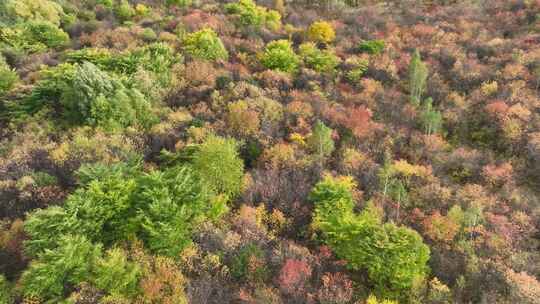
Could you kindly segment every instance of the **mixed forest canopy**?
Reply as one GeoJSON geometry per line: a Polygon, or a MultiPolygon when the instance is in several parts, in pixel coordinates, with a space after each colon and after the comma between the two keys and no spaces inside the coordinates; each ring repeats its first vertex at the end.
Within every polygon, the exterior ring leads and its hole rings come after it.
{"type": "Polygon", "coordinates": [[[295,1],[287,0],[5,0],[0,1],[0,304],[99,303],[224,304],[367,304],[540,303],[540,0],[406,0],[402,1],[348,0],[295,1]]]}

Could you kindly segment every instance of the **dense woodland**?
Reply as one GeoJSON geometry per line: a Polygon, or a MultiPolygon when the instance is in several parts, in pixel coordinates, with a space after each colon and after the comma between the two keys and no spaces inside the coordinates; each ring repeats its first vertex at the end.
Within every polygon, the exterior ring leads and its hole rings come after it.
{"type": "Polygon", "coordinates": [[[425,303],[540,304],[540,0],[421,1],[153,0],[1,0],[0,7],[0,303],[107,303],[218,304],[227,303],[370,304],[425,303]]]}

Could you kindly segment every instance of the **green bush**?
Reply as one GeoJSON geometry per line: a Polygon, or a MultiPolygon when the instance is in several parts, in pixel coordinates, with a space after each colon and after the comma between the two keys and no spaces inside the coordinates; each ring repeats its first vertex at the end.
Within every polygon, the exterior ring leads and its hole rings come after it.
{"type": "Polygon", "coordinates": [[[415,231],[405,227],[399,227],[392,223],[381,224],[380,214],[370,205],[359,214],[354,213],[355,202],[352,195],[355,185],[350,177],[335,178],[327,176],[317,184],[310,195],[310,200],[315,203],[313,226],[322,232],[323,241],[330,246],[338,257],[346,260],[349,268],[357,270],[365,269],[377,292],[385,298],[398,299],[406,299],[416,283],[424,279],[428,271],[427,263],[430,255],[429,247],[424,244],[420,235],[415,231]]]}
{"type": "Polygon", "coordinates": [[[65,82],[61,89],[59,101],[62,106],[64,119],[72,124],[81,125],[99,126],[111,130],[120,129],[127,126],[139,125],[143,127],[147,127],[153,122],[154,118],[151,110],[151,106],[142,93],[135,89],[127,89],[122,82],[102,71],[92,63],[86,62],[75,67],[75,74],[72,79],[61,79],[65,82]]]}
{"type": "Polygon", "coordinates": [[[317,154],[320,161],[331,154],[334,150],[335,146],[334,142],[332,138],[332,129],[326,126],[323,122],[317,121],[314,126],[311,134],[307,139],[306,143],[311,152],[317,154]]]}
{"type": "Polygon", "coordinates": [[[69,38],[68,34],[59,28],[55,25],[49,22],[45,21],[34,21],[26,24],[24,30],[23,35],[28,42],[34,44],[40,43],[44,45],[49,48],[58,48],[64,46],[69,42],[69,38]]]}
{"type": "Polygon", "coordinates": [[[150,28],[145,28],[141,34],[141,38],[146,42],[152,42],[157,40],[157,35],[154,30],[153,30],[150,28]]]}
{"type": "Polygon", "coordinates": [[[136,294],[138,290],[138,282],[141,275],[141,271],[138,265],[128,261],[126,254],[123,250],[116,248],[108,250],[105,257],[98,260],[93,271],[93,280],[92,280],[96,287],[114,296],[131,296],[136,294]]]}
{"type": "Polygon", "coordinates": [[[374,55],[381,54],[385,47],[385,43],[384,40],[369,40],[367,41],[362,41],[359,45],[359,49],[361,52],[365,52],[374,55]]]}
{"type": "Polygon", "coordinates": [[[42,300],[57,303],[72,288],[83,282],[87,282],[105,292],[106,295],[128,297],[136,295],[141,272],[139,266],[127,260],[125,252],[119,249],[109,249],[103,258],[102,253],[102,246],[91,242],[83,235],[58,235],[58,241],[55,247],[44,251],[38,255],[37,259],[33,260],[28,268],[23,274],[21,279],[23,294],[28,297],[36,297],[42,300]]]}
{"type": "Polygon", "coordinates": [[[174,167],[165,171],[155,171],[141,176],[138,180],[139,189],[135,198],[136,202],[144,202],[137,207],[141,222],[141,234],[149,249],[160,254],[171,256],[177,256],[191,241],[192,228],[209,213],[212,208],[211,194],[203,184],[198,176],[192,169],[185,167],[174,167]]]}
{"type": "Polygon", "coordinates": [[[127,0],[121,0],[114,8],[113,10],[115,15],[121,23],[122,22],[126,22],[131,20],[136,14],[136,13],[135,9],[131,6],[127,0]]]}
{"type": "Polygon", "coordinates": [[[419,117],[420,123],[426,134],[431,135],[429,134],[437,133],[441,131],[443,122],[443,118],[441,112],[433,108],[432,103],[432,98],[429,98],[424,101],[419,117]]]}
{"type": "Polygon", "coordinates": [[[281,16],[278,11],[270,10],[261,6],[257,6],[253,0],[240,0],[235,3],[230,3],[225,5],[225,9],[227,13],[236,16],[238,21],[239,25],[244,26],[249,26],[260,27],[264,25],[271,29],[278,29],[281,25],[281,16]]]}
{"type": "Polygon", "coordinates": [[[17,24],[11,27],[0,27],[0,47],[9,49],[13,52],[19,53],[22,56],[31,53],[46,51],[49,48],[59,48],[67,45],[69,41],[69,35],[55,25],[47,21],[27,21],[29,22],[17,24]]]}
{"type": "Polygon", "coordinates": [[[235,141],[214,137],[206,141],[195,154],[193,166],[177,166],[161,171],[142,173],[138,164],[124,164],[83,166],[77,173],[81,186],[67,198],[63,207],[54,206],[37,211],[29,215],[24,227],[29,238],[25,243],[26,252],[32,256],[37,256],[58,246],[61,235],[78,234],[93,242],[111,246],[135,236],[144,241],[147,247],[153,252],[170,256],[176,256],[190,243],[193,229],[203,220],[214,220],[228,210],[224,198],[215,194],[214,189],[222,191],[221,193],[232,195],[239,191],[243,175],[242,161],[237,157],[235,141]]]}
{"type": "Polygon", "coordinates": [[[346,73],[346,77],[351,83],[355,84],[359,82],[359,81],[362,77],[367,71],[369,67],[369,62],[367,59],[353,58],[355,59],[351,59],[347,60],[346,64],[350,66],[350,68],[346,73]]]}
{"type": "Polygon", "coordinates": [[[6,93],[18,82],[19,78],[17,73],[12,69],[9,66],[5,61],[4,57],[0,54],[0,96],[4,95],[6,93]]]}
{"type": "Polygon", "coordinates": [[[105,171],[105,174],[96,179],[91,180],[88,184],[78,189],[71,195],[67,199],[64,207],[67,213],[74,218],[77,233],[82,234],[92,241],[99,242],[109,245],[116,243],[117,241],[124,240],[136,233],[137,227],[129,218],[135,214],[132,207],[132,193],[137,190],[137,185],[133,176],[126,172],[126,168],[120,165],[117,165],[105,171]]]}
{"type": "Polygon", "coordinates": [[[296,71],[300,60],[293,50],[291,42],[287,40],[277,40],[271,42],[267,44],[264,52],[261,57],[261,61],[264,66],[269,69],[282,71],[283,72],[292,73],[296,71]]]}
{"type": "Polygon", "coordinates": [[[14,303],[14,296],[12,292],[12,288],[13,289],[11,285],[4,276],[0,274],[0,303],[5,304],[10,304],[14,303]]]}
{"type": "Polygon", "coordinates": [[[302,58],[307,66],[311,68],[320,73],[325,72],[332,72],[340,62],[340,58],[336,56],[332,50],[322,50],[318,49],[314,43],[305,43],[299,46],[299,53],[302,58]]]}
{"type": "Polygon", "coordinates": [[[36,211],[29,214],[26,221],[24,223],[24,229],[29,238],[24,243],[25,253],[30,256],[34,257],[43,252],[55,248],[58,244],[58,240],[59,236],[68,234],[74,232],[77,223],[76,219],[66,212],[63,208],[56,206],[52,206],[45,209],[39,209],[36,211]]]}
{"type": "Polygon", "coordinates": [[[176,54],[170,45],[165,43],[157,42],[133,50],[129,52],[115,53],[111,53],[109,49],[99,48],[87,48],[79,50],[71,51],[66,54],[66,61],[72,63],[77,63],[81,64],[87,61],[92,63],[97,66],[102,70],[131,76],[141,68],[154,73],[161,77],[167,77],[173,64],[182,62],[182,57],[176,54]]]}
{"type": "Polygon", "coordinates": [[[106,7],[107,8],[112,9],[113,7],[113,0],[96,0],[96,4],[102,5],[106,7]]]}
{"type": "Polygon", "coordinates": [[[217,35],[211,28],[205,28],[193,33],[191,33],[186,35],[184,39],[184,51],[193,58],[213,61],[216,60],[226,60],[228,57],[228,53],[224,46],[222,42],[217,35]]]}
{"type": "Polygon", "coordinates": [[[242,186],[244,165],[242,160],[238,155],[238,143],[233,139],[227,139],[211,135],[198,147],[193,156],[192,162],[195,169],[206,183],[208,183],[209,187],[218,193],[224,194],[233,197],[240,193],[242,186]]]}
{"type": "Polygon", "coordinates": [[[21,280],[23,288],[23,294],[28,297],[36,297],[45,300],[58,300],[62,299],[66,290],[66,286],[74,286],[91,278],[93,266],[101,256],[101,246],[92,243],[82,236],[60,235],[58,243],[53,249],[47,250],[41,253],[36,260],[33,260],[28,268],[23,274],[21,280]]]}
{"type": "Polygon", "coordinates": [[[58,27],[60,24],[61,19],[64,14],[62,7],[56,2],[48,0],[7,0],[6,4],[5,4],[9,17],[14,19],[15,22],[32,22],[36,21],[43,22],[48,22],[58,27]]]}

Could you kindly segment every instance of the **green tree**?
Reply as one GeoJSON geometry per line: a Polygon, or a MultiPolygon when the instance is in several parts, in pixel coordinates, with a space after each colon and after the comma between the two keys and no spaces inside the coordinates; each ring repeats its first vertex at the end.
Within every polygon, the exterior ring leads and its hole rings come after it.
{"type": "Polygon", "coordinates": [[[332,138],[332,129],[328,127],[321,121],[317,121],[314,126],[311,135],[307,139],[306,143],[309,148],[312,152],[316,154],[321,167],[323,160],[327,157],[334,151],[335,147],[334,142],[332,138]]]}
{"type": "Polygon", "coordinates": [[[58,48],[66,45],[69,41],[69,35],[57,26],[47,21],[32,21],[25,24],[24,30],[22,35],[25,40],[32,44],[42,44],[48,48],[58,48]]]}
{"type": "Polygon", "coordinates": [[[441,112],[437,110],[433,109],[432,102],[432,98],[429,98],[424,101],[420,115],[420,122],[426,134],[430,135],[434,133],[438,133],[441,129],[443,120],[441,112]]]}
{"type": "Polygon", "coordinates": [[[205,28],[195,32],[186,35],[184,39],[184,51],[189,55],[194,58],[213,61],[218,60],[226,60],[228,57],[228,53],[219,37],[217,35],[211,28],[205,28]]]}
{"type": "Polygon", "coordinates": [[[128,126],[140,125],[147,128],[154,120],[150,104],[141,92],[135,89],[127,89],[121,81],[101,70],[92,63],[86,62],[81,65],[77,65],[75,69],[75,74],[72,79],[60,79],[65,82],[61,89],[60,98],[60,102],[63,106],[65,119],[73,124],[84,124],[92,126],[100,126],[110,130],[118,129],[128,126]]]}
{"type": "Polygon", "coordinates": [[[61,235],[57,246],[53,249],[49,249],[40,254],[36,260],[32,261],[29,267],[23,274],[21,279],[24,295],[37,297],[44,300],[59,300],[64,296],[67,286],[75,286],[80,283],[89,279],[92,275],[92,268],[101,256],[101,246],[93,244],[83,236],[61,235]]]}
{"type": "Polygon", "coordinates": [[[62,7],[56,2],[48,0],[7,0],[5,5],[10,18],[14,18],[18,22],[41,21],[50,22],[56,26],[60,25],[61,18],[64,14],[62,7]]]}
{"type": "Polygon", "coordinates": [[[212,203],[220,204],[219,201],[211,201],[211,196],[197,174],[190,167],[174,167],[165,171],[154,171],[140,177],[138,181],[139,186],[135,200],[139,205],[136,210],[140,221],[142,237],[148,247],[154,252],[169,256],[177,256],[191,241],[191,234],[194,227],[209,215],[212,208],[221,208],[225,206],[213,206],[212,203]]]}
{"type": "Polygon", "coordinates": [[[365,52],[372,55],[376,55],[381,54],[385,47],[385,43],[384,40],[368,40],[366,41],[362,41],[359,45],[359,47],[358,47],[361,52],[365,52]]]}
{"type": "Polygon", "coordinates": [[[5,304],[10,304],[14,303],[14,296],[12,293],[12,289],[13,289],[11,285],[4,276],[0,274],[0,303],[5,304]]]}
{"type": "Polygon", "coordinates": [[[233,139],[224,138],[213,135],[209,135],[206,139],[197,149],[194,154],[192,159],[193,167],[202,178],[212,189],[218,193],[227,195],[233,197],[240,193],[242,186],[244,165],[242,160],[238,155],[238,143],[233,139]]]}
{"type": "Polygon", "coordinates": [[[307,66],[311,68],[320,73],[325,72],[333,72],[336,66],[339,64],[340,60],[331,49],[320,50],[314,43],[305,43],[299,46],[299,53],[302,58],[307,66]]]}
{"type": "Polygon", "coordinates": [[[225,11],[229,14],[233,15],[237,17],[238,24],[241,26],[252,26],[257,28],[265,25],[271,29],[276,29],[280,27],[281,23],[281,16],[279,12],[274,10],[269,10],[266,8],[261,6],[257,6],[253,0],[240,0],[235,3],[230,3],[225,5],[225,11]]]}
{"type": "Polygon", "coordinates": [[[62,208],[58,206],[52,206],[45,209],[40,209],[28,215],[27,219],[24,223],[24,229],[29,238],[24,243],[26,253],[30,256],[34,257],[46,250],[50,250],[56,247],[60,236],[71,233],[75,230],[76,219],[72,217],[62,208]]]}
{"type": "Polygon", "coordinates": [[[120,0],[116,6],[114,8],[114,12],[116,16],[119,20],[121,22],[125,22],[131,20],[132,17],[136,15],[136,13],[135,9],[131,6],[127,0],[120,0]]]}
{"type": "Polygon", "coordinates": [[[141,270],[139,266],[132,262],[128,261],[126,254],[123,250],[116,248],[107,251],[106,256],[98,260],[93,270],[92,279],[95,286],[113,296],[134,296],[137,292],[138,282],[141,275],[141,270]]]}
{"type": "Polygon", "coordinates": [[[412,57],[410,62],[408,71],[409,75],[409,84],[410,102],[416,106],[420,105],[424,91],[425,91],[428,74],[428,69],[426,64],[422,62],[420,52],[416,49],[412,57]]]}
{"type": "Polygon", "coordinates": [[[406,298],[416,282],[423,280],[428,270],[426,265],[429,258],[429,248],[424,244],[419,234],[413,230],[390,223],[382,224],[379,212],[369,204],[360,214],[356,214],[353,209],[355,204],[352,193],[354,185],[351,179],[346,177],[337,178],[327,177],[317,184],[311,193],[309,199],[315,203],[313,227],[322,232],[323,241],[331,247],[338,257],[346,260],[349,268],[356,270],[366,269],[370,280],[375,286],[377,292],[386,298],[406,298]]]}
{"type": "Polygon", "coordinates": [[[136,225],[133,221],[134,212],[132,206],[132,193],[138,188],[134,177],[127,174],[120,169],[114,168],[120,165],[115,165],[102,176],[96,179],[91,180],[88,184],[78,189],[66,199],[65,208],[66,212],[76,218],[75,231],[84,235],[92,241],[99,242],[110,245],[127,238],[136,233],[136,225]]]}
{"type": "Polygon", "coordinates": [[[261,57],[261,61],[264,66],[269,69],[282,71],[283,72],[292,73],[296,71],[300,60],[293,50],[291,42],[287,40],[277,40],[271,42],[266,45],[264,52],[261,57]]]}
{"type": "Polygon", "coordinates": [[[8,92],[14,85],[14,84],[18,82],[19,78],[17,73],[12,69],[9,66],[6,62],[3,56],[0,53],[0,96],[1,96],[8,92]]]}

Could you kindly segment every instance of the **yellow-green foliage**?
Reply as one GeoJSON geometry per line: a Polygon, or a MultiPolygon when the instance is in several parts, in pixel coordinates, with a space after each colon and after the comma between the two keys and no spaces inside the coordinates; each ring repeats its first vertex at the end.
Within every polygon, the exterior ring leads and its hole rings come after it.
{"type": "Polygon", "coordinates": [[[236,3],[231,3],[226,5],[225,8],[227,13],[236,16],[239,24],[242,26],[252,26],[259,27],[264,25],[271,29],[278,29],[281,25],[281,16],[279,12],[274,10],[269,10],[266,8],[261,6],[257,6],[253,0],[240,0],[236,3]]]}
{"type": "Polygon", "coordinates": [[[398,302],[397,301],[387,300],[378,300],[376,296],[372,295],[371,295],[367,298],[366,303],[367,304],[398,304],[398,302]]]}
{"type": "Polygon", "coordinates": [[[299,46],[299,52],[306,65],[311,68],[320,73],[325,72],[332,72],[339,63],[341,59],[334,54],[333,50],[329,49],[322,50],[318,49],[314,43],[305,43],[299,46]]]}
{"type": "Polygon", "coordinates": [[[64,13],[62,7],[54,1],[46,0],[8,0],[6,5],[8,13],[18,21],[26,22],[29,21],[44,21],[49,22],[57,26],[60,25],[61,18],[64,13]]]}
{"type": "Polygon", "coordinates": [[[310,200],[315,203],[315,211],[312,225],[321,232],[323,241],[330,246],[338,257],[346,260],[348,267],[357,270],[363,269],[367,270],[369,279],[373,282],[376,292],[384,297],[393,299],[406,298],[416,283],[423,280],[428,270],[427,262],[430,255],[429,247],[424,244],[420,235],[414,230],[391,223],[382,223],[381,216],[378,210],[370,204],[359,214],[354,212],[355,203],[353,193],[355,185],[351,177],[335,177],[327,176],[317,184],[310,194],[310,200]]]}
{"type": "Polygon", "coordinates": [[[308,39],[315,42],[320,43],[329,43],[334,40],[336,35],[332,25],[328,22],[324,21],[318,21],[311,24],[307,32],[308,39]]]}
{"type": "Polygon", "coordinates": [[[198,59],[211,60],[226,60],[228,57],[228,53],[219,37],[217,35],[211,28],[205,28],[196,32],[188,34],[184,39],[184,51],[189,55],[193,57],[198,59]]]}
{"type": "Polygon", "coordinates": [[[287,40],[278,40],[268,43],[264,52],[261,57],[261,61],[264,66],[270,69],[277,70],[284,72],[290,73],[295,72],[298,66],[299,62],[299,57],[295,53],[292,47],[292,43],[287,40]]]}
{"type": "Polygon", "coordinates": [[[5,61],[4,57],[0,54],[0,96],[4,94],[9,91],[18,80],[19,78],[17,73],[12,69],[8,65],[5,61]]]}

